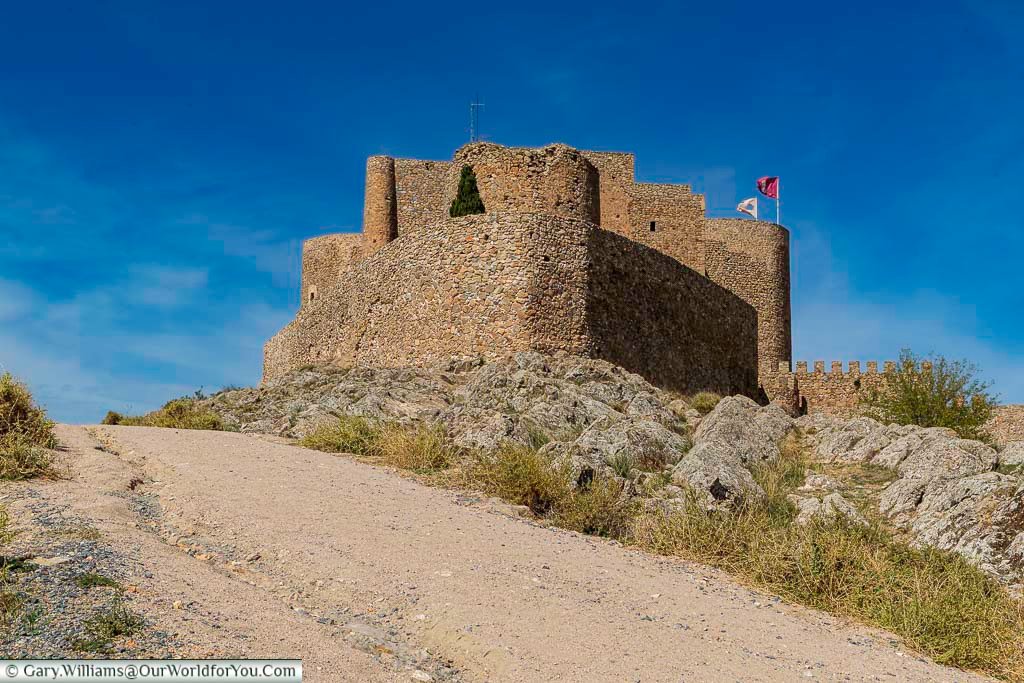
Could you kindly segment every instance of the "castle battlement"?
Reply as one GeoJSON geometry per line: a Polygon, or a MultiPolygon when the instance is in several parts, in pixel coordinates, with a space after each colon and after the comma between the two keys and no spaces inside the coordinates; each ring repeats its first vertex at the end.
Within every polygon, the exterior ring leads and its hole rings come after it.
{"type": "Polygon", "coordinates": [[[758,220],[705,217],[705,199],[687,184],[637,183],[632,153],[582,151],[560,144],[537,148],[507,147],[491,143],[471,143],[457,150],[449,162],[374,156],[367,160],[363,228],[360,234],[323,235],[303,244],[302,306],[295,319],[266,344],[264,380],[308,363],[362,364],[381,367],[425,363],[447,356],[469,354],[497,357],[523,350],[558,351],[603,358],[642,375],[655,384],[684,391],[707,390],[765,396],[774,385],[780,363],[791,360],[789,234],[784,227],[758,220]],[[448,216],[463,166],[473,169],[486,214],[459,218],[448,216]]]}
{"type": "MultiPolygon", "coordinates": [[[[859,360],[847,361],[847,370],[843,371],[843,361],[832,361],[828,364],[828,368],[826,372],[826,362],[818,359],[811,364],[807,361],[796,361],[795,369],[791,369],[789,362],[780,362],[778,369],[780,373],[794,373],[798,376],[812,374],[824,374],[858,376],[865,374],[879,374],[879,363],[875,361],[867,361],[863,371],[859,360]]],[[[892,360],[883,362],[881,373],[895,372],[896,362],[892,360]]]]}

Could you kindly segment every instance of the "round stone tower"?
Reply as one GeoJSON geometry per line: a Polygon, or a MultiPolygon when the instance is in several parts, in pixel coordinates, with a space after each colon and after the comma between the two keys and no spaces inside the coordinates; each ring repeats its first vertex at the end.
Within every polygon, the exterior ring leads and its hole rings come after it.
{"type": "Polygon", "coordinates": [[[596,224],[599,220],[598,172],[581,152],[562,144],[554,144],[539,149],[506,147],[491,143],[470,143],[456,152],[451,172],[457,176],[463,165],[470,165],[475,173],[480,194],[487,213],[540,213],[588,220],[596,224]]]}
{"type": "Polygon", "coordinates": [[[387,156],[372,156],[367,159],[364,210],[363,231],[367,255],[373,253],[398,236],[397,200],[395,164],[394,158],[387,156]]]}

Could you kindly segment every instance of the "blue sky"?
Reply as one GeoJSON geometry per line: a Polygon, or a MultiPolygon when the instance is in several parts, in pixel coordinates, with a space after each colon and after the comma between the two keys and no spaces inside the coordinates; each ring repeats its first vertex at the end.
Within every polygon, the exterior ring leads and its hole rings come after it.
{"type": "Polygon", "coordinates": [[[1024,2],[823,3],[806,1],[785,3],[415,3],[107,2],[6,4],[0,36],[0,365],[25,379],[59,421],[97,421],[107,409],[143,411],[197,388],[258,382],[262,342],[290,319],[298,303],[300,240],[327,232],[359,229],[365,156],[377,153],[444,159],[467,139],[467,103],[477,91],[485,102],[482,131],[497,143],[536,146],[557,141],[588,149],[635,151],[639,180],[688,182],[707,194],[709,213],[730,216],[761,174],[782,176],[784,221],[793,232],[794,359],[886,360],[904,346],[974,360],[1009,402],[1024,402],[1024,224],[1020,205],[1024,160],[1024,2]]]}

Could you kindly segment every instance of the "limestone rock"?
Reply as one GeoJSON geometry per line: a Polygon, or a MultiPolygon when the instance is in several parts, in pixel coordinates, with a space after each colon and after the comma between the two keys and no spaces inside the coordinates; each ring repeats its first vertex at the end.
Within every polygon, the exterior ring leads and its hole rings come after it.
{"type": "Polygon", "coordinates": [[[969,476],[993,470],[997,463],[997,455],[994,449],[981,442],[962,439],[937,440],[922,444],[911,452],[896,468],[902,477],[927,480],[938,479],[950,479],[969,476]]]}
{"type": "Polygon", "coordinates": [[[794,427],[794,420],[783,408],[776,404],[771,404],[758,410],[754,419],[758,426],[768,435],[772,442],[777,444],[785,438],[794,427]]]}
{"type": "Polygon", "coordinates": [[[736,504],[746,499],[763,497],[764,492],[754,479],[751,473],[735,455],[733,451],[718,441],[705,440],[697,443],[690,451],[674,468],[672,474],[672,481],[678,485],[691,488],[704,494],[709,504],[724,503],[736,504]]]}
{"type": "MultiPolygon", "coordinates": [[[[711,412],[705,416],[694,435],[696,444],[712,444],[721,457],[745,463],[774,460],[779,457],[780,452],[772,433],[766,430],[758,420],[760,407],[747,397],[733,396],[723,398],[711,412]]],[[[775,416],[770,416],[765,420],[772,421],[775,416]]]]}
{"type": "Polygon", "coordinates": [[[926,489],[908,526],[918,543],[956,552],[984,570],[1010,583],[1019,584],[1024,578],[1024,566],[1020,552],[1024,547],[1024,541],[1019,540],[1024,529],[1024,488],[1019,478],[992,472],[946,481],[926,489]]]}
{"type": "Polygon", "coordinates": [[[888,444],[889,440],[885,433],[883,425],[870,417],[858,417],[834,427],[823,430],[816,451],[817,455],[826,460],[836,460],[854,462],[869,460],[888,444]]]}
{"type": "Polygon", "coordinates": [[[820,499],[813,497],[802,497],[794,495],[788,497],[797,507],[798,511],[796,523],[802,525],[808,524],[816,517],[826,520],[832,520],[838,516],[843,517],[854,524],[867,525],[866,521],[857,509],[839,493],[831,493],[820,499]]]}
{"type": "Polygon", "coordinates": [[[688,449],[690,445],[687,440],[652,420],[641,420],[625,418],[608,425],[598,424],[584,432],[569,448],[570,453],[581,458],[594,467],[605,467],[615,457],[626,457],[634,467],[646,470],[660,469],[676,464],[688,449]]]}
{"type": "Polygon", "coordinates": [[[922,447],[929,447],[936,443],[957,438],[957,434],[953,430],[945,428],[933,428],[905,427],[901,429],[891,426],[888,432],[890,443],[876,454],[871,460],[873,464],[894,469],[898,467],[910,454],[922,447]]]}
{"type": "Polygon", "coordinates": [[[1024,441],[1009,442],[1000,453],[998,457],[999,465],[1005,467],[1019,467],[1024,465],[1024,441]]]}
{"type": "Polygon", "coordinates": [[[815,473],[810,473],[806,475],[804,483],[798,489],[802,491],[823,490],[834,490],[839,486],[835,479],[826,475],[815,473]]]}

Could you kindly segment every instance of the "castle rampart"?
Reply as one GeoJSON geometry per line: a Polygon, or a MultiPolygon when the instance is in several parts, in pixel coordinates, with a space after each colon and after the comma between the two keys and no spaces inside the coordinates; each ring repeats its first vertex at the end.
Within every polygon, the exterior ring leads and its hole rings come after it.
{"type": "Polygon", "coordinates": [[[436,161],[429,161],[395,158],[398,231],[400,235],[448,217],[450,204],[456,192],[460,168],[456,168],[454,162],[436,161]]]}
{"type": "Polygon", "coordinates": [[[895,361],[885,361],[880,372],[878,361],[868,361],[863,372],[860,361],[849,361],[844,372],[842,361],[830,361],[827,371],[825,361],[817,360],[809,368],[808,361],[798,361],[791,372],[789,363],[779,363],[778,374],[770,387],[775,396],[785,402],[794,401],[792,407],[802,413],[822,413],[852,416],[858,413],[862,407],[862,399],[883,388],[889,375],[896,371],[895,361]]]}

